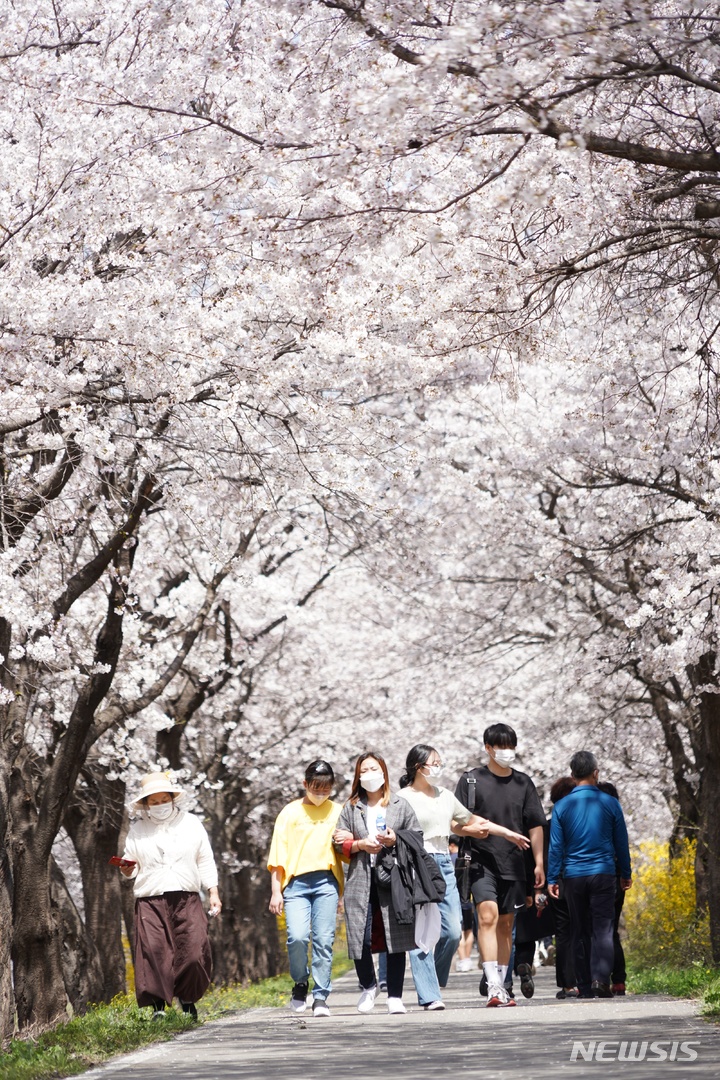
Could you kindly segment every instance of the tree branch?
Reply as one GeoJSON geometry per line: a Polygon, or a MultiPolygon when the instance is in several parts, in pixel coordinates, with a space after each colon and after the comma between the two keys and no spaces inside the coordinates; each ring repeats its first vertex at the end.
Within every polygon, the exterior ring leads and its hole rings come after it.
{"type": "Polygon", "coordinates": [[[162,488],[154,489],[155,478],[148,475],[141,484],[136,501],[126,519],[95,556],[70,578],[63,592],[54,603],[53,610],[56,621],[69,610],[73,603],[97,581],[120,549],[134,534],[143,514],[162,499],[162,488]]]}
{"type": "Polygon", "coordinates": [[[205,599],[192,622],[183,635],[180,646],[173,659],[146,692],[129,702],[115,701],[102,712],[95,723],[93,731],[93,742],[124,717],[135,715],[157,700],[180,670],[204,626],[220,585],[230,572],[236,561],[244,556],[264,514],[260,513],[247,533],[243,534],[235,550],[230,558],[215,574],[206,587],[205,599]]]}

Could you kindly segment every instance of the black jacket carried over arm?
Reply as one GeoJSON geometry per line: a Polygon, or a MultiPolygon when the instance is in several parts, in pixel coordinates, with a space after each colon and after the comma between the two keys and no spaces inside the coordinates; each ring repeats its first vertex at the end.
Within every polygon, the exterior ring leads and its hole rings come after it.
{"type": "Polygon", "coordinates": [[[397,830],[394,852],[386,851],[378,855],[378,863],[386,867],[391,860],[393,864],[390,876],[392,903],[398,923],[412,923],[415,917],[414,912],[415,907],[423,904],[440,902],[445,897],[446,883],[436,861],[424,850],[422,833],[415,830],[397,830]]]}

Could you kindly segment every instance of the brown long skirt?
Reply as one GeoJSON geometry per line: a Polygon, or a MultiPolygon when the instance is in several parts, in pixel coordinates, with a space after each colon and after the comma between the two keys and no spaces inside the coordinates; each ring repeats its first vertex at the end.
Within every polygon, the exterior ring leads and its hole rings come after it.
{"type": "Polygon", "coordinates": [[[170,1004],[175,995],[183,1002],[197,1002],[209,986],[212,975],[212,958],[207,930],[208,922],[199,894],[177,891],[151,897],[137,898],[135,906],[135,984],[138,1006],[149,1006],[160,1000],[170,1004]]]}

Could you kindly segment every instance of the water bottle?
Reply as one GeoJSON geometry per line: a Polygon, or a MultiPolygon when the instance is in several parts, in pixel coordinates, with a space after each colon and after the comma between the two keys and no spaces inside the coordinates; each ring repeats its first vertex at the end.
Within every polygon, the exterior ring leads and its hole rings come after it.
{"type": "Polygon", "coordinates": [[[383,833],[385,832],[387,828],[385,815],[384,810],[380,808],[377,815],[376,822],[376,834],[383,833]]]}

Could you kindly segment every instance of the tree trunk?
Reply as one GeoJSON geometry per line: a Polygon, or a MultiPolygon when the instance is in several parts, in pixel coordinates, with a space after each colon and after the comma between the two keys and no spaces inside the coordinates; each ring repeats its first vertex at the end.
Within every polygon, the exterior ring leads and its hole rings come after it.
{"type": "Polygon", "coordinates": [[[104,981],[102,963],[94,941],[88,932],[70,895],[61,869],[53,859],[51,863],[51,898],[58,922],[62,931],[62,949],[61,960],[65,990],[75,1013],[84,1015],[89,1004],[102,1000],[104,981]]]}
{"type": "Polygon", "coordinates": [[[664,741],[670,757],[674,786],[674,797],[672,801],[672,807],[675,817],[670,843],[670,855],[671,859],[678,854],[681,841],[688,838],[695,839],[697,835],[699,812],[696,789],[687,777],[696,771],[697,765],[688,758],[675,718],[672,713],[667,697],[657,687],[649,686],[649,692],[653,709],[663,731],[664,741]]]}
{"type": "MultiPolygon", "coordinates": [[[[127,879],[123,878],[120,885],[122,917],[130,951],[132,963],[135,964],[135,948],[134,933],[135,911],[135,900],[132,881],[127,879]]],[[[128,991],[133,988],[128,987],[128,991]]]]}
{"type": "Polygon", "coordinates": [[[210,920],[210,935],[213,948],[214,966],[214,981],[218,986],[253,981],[278,974],[287,968],[285,952],[280,945],[277,930],[277,919],[268,911],[269,891],[269,875],[264,874],[262,880],[254,880],[258,872],[246,867],[235,872],[219,865],[219,887],[223,908],[221,916],[216,920],[210,920]]]}
{"type": "MultiPolygon", "coordinates": [[[[23,694],[4,661],[0,666],[0,686],[11,691],[15,697],[11,705],[0,704],[0,1046],[13,1035],[15,1020],[15,1004],[12,973],[13,912],[14,882],[12,863],[12,842],[11,781],[13,765],[23,741],[23,729],[24,711],[27,706],[27,695],[23,694]]],[[[8,657],[12,639],[11,624],[0,615],[0,655],[8,657]]]]}
{"type": "Polygon", "coordinates": [[[35,772],[27,767],[31,755],[26,748],[18,758],[11,780],[11,803],[13,828],[14,908],[15,929],[12,955],[14,967],[17,1014],[20,1027],[50,1024],[64,1012],[66,1001],[61,954],[62,942],[50,895],[51,851],[81,769],[96,737],[92,730],[95,713],[111,686],[122,642],[122,625],[127,583],[136,547],[125,544],[113,561],[117,574],[110,579],[106,616],[95,640],[94,669],[78,693],[69,719],[45,763],[47,767],[41,785],[37,785],[35,772]]]}
{"type": "Polygon", "coordinates": [[[24,1027],[31,1024],[46,1027],[66,1016],[67,999],[61,957],[61,927],[51,895],[51,859],[38,841],[37,819],[32,792],[17,769],[12,774],[11,800],[13,828],[12,857],[14,880],[12,960],[13,964],[15,1000],[19,1026],[24,1027]]]}
{"type": "Polygon", "coordinates": [[[232,815],[224,813],[227,805],[237,805],[236,792],[227,789],[217,795],[211,813],[205,822],[213,850],[232,852],[236,858],[233,866],[218,861],[219,887],[223,910],[218,920],[209,922],[214,959],[214,980],[219,985],[252,981],[275,975],[285,970],[287,965],[285,951],[279,942],[276,918],[268,910],[270,880],[262,860],[242,827],[246,815],[241,811],[232,815]]]}
{"type": "Polygon", "coordinates": [[[710,935],[713,964],[720,966],[720,702],[717,695],[701,695],[710,699],[706,704],[708,713],[713,714],[704,725],[707,750],[706,764],[702,772],[700,788],[700,821],[697,858],[701,865],[700,893],[706,900],[710,921],[710,935]]]}
{"type": "MultiPolygon", "coordinates": [[[[720,695],[716,693],[699,692],[700,733],[703,749],[703,761],[698,763],[701,778],[698,795],[699,813],[699,826],[697,860],[700,872],[700,889],[706,901],[709,914],[712,960],[715,965],[720,965],[720,695]]],[[[689,673],[694,687],[711,684],[718,686],[717,678],[714,673],[716,658],[715,653],[707,653],[689,673]]]]}
{"type": "Polygon", "coordinates": [[[13,1034],[15,1006],[13,994],[11,957],[13,918],[12,906],[13,898],[13,880],[9,850],[8,789],[4,768],[0,773],[0,929],[0,998],[0,1047],[13,1034]]]}
{"type": "Polygon", "coordinates": [[[120,835],[123,825],[125,785],[122,780],[109,780],[98,770],[87,768],[81,773],[85,784],[77,789],[66,811],[64,825],[73,842],[80,866],[83,888],[86,930],[95,943],[102,967],[103,976],[97,999],[108,1003],[115,995],[126,992],[125,958],[122,940],[121,876],[116,868],[108,865],[110,857],[120,853],[120,835]]]}

